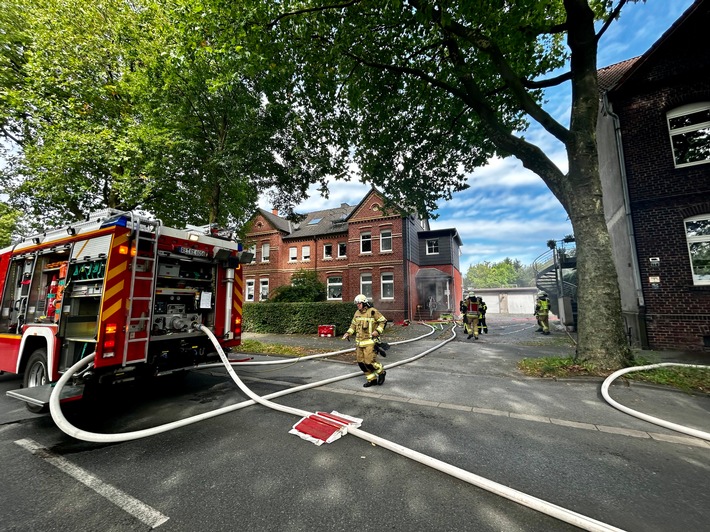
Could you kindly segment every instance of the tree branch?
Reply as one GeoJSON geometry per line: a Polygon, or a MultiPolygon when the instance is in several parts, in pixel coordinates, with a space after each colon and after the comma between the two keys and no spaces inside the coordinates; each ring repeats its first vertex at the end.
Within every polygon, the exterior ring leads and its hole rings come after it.
{"type": "Polygon", "coordinates": [[[606,19],[596,36],[597,43],[600,39],[614,20],[618,17],[622,9],[628,0],[620,0],[620,1],[616,8],[611,11],[610,15],[606,19]]]}
{"type": "Polygon", "coordinates": [[[572,72],[566,72],[556,77],[544,80],[535,81],[533,80],[522,79],[521,82],[524,87],[530,89],[535,89],[546,88],[559,85],[564,82],[572,79],[572,72]]]}
{"type": "MultiPolygon", "coordinates": [[[[496,44],[483,35],[468,28],[457,22],[444,20],[440,10],[432,8],[432,21],[438,25],[444,33],[466,40],[488,55],[504,81],[524,111],[536,121],[547,131],[560,141],[566,143],[569,137],[569,131],[560,124],[535,101],[527,91],[520,76],[513,70],[496,44]]],[[[411,5],[419,9],[426,3],[419,0],[409,0],[411,5]]],[[[466,70],[467,66],[460,55],[461,61],[460,67],[466,70]]]]}
{"type": "Polygon", "coordinates": [[[339,4],[334,4],[310,8],[301,9],[289,12],[286,12],[281,14],[266,25],[266,29],[271,29],[283,19],[291,17],[309,13],[325,11],[333,9],[338,9],[350,7],[359,3],[360,3],[360,0],[353,0],[339,4]]]}

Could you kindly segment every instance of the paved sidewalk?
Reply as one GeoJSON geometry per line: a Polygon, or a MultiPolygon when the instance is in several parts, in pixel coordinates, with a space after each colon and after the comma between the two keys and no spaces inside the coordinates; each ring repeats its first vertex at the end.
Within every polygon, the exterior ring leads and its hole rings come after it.
{"type": "MultiPolygon", "coordinates": [[[[549,394],[557,402],[566,403],[580,400],[573,388],[586,387],[593,383],[599,389],[604,379],[596,377],[579,377],[567,379],[537,379],[525,376],[517,369],[517,362],[524,358],[573,355],[574,351],[573,335],[567,335],[559,325],[550,336],[535,335],[535,318],[524,316],[511,316],[505,317],[493,315],[489,319],[490,334],[482,335],[478,341],[468,340],[459,326],[455,340],[428,356],[454,360],[455,371],[473,375],[506,378],[512,381],[527,379],[539,382],[541,387],[549,383],[549,394]],[[469,364],[468,352],[475,354],[475,364],[469,364]],[[559,386],[560,382],[567,383],[567,388],[559,386]]],[[[609,395],[622,405],[650,416],[705,432],[710,432],[710,394],[690,394],[666,387],[618,379],[610,386],[609,395]]],[[[385,367],[418,351],[430,348],[450,337],[447,326],[443,324],[423,340],[413,343],[397,345],[396,342],[415,339],[432,331],[429,327],[419,322],[406,326],[389,326],[383,339],[393,345],[386,358],[379,358],[385,367]]],[[[242,337],[272,344],[301,346],[322,352],[337,351],[354,347],[354,343],[341,340],[341,334],[331,338],[315,335],[289,335],[246,333],[242,337]]],[[[677,351],[641,351],[641,355],[651,363],[667,362],[710,365],[710,355],[677,351]]],[[[415,401],[432,401],[432,394],[438,393],[424,387],[417,392],[407,391],[411,396],[404,399],[415,401]]],[[[370,393],[389,394],[392,389],[374,387],[370,389],[370,393]]],[[[602,398],[601,393],[597,392],[598,402],[610,409],[616,410],[602,398]]],[[[339,361],[354,362],[354,358],[338,356],[339,361]]],[[[395,373],[390,372],[388,379],[395,379],[395,373]]],[[[447,402],[443,397],[434,402],[447,402]]],[[[475,404],[463,408],[477,408],[475,404]]],[[[677,432],[681,439],[687,437],[677,432]]]]}

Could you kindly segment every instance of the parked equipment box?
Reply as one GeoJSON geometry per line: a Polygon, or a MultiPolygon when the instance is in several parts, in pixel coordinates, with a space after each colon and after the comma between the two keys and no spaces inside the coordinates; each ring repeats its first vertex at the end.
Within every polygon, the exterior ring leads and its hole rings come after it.
{"type": "Polygon", "coordinates": [[[320,337],[334,337],[335,335],[335,325],[321,325],[319,326],[318,327],[318,333],[320,337]]]}
{"type": "Polygon", "coordinates": [[[159,276],[172,277],[179,277],[180,270],[178,265],[166,264],[160,264],[158,274],[159,276]]]}

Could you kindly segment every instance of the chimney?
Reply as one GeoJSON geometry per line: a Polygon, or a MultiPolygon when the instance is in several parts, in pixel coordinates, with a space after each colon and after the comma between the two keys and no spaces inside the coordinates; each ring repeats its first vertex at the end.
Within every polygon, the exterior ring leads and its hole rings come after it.
{"type": "Polygon", "coordinates": [[[278,216],[278,209],[274,208],[272,210],[272,214],[276,216],[278,216]]]}

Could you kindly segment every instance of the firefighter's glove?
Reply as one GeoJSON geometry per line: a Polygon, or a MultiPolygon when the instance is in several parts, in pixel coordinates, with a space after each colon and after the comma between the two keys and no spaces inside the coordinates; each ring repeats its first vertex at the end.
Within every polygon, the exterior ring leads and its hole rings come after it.
{"type": "Polygon", "coordinates": [[[386,352],[390,347],[391,346],[387,343],[379,341],[375,341],[375,349],[378,354],[384,357],[388,356],[387,355],[386,352]]]}
{"type": "Polygon", "coordinates": [[[347,333],[345,333],[342,338],[343,339],[350,341],[350,335],[347,333]]]}

